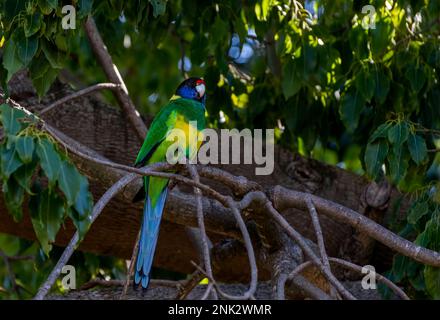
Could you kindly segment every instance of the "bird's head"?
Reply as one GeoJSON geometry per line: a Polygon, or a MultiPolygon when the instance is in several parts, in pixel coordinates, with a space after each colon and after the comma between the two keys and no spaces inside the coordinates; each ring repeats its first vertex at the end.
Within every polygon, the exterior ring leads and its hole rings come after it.
{"type": "Polygon", "coordinates": [[[193,77],[185,80],[180,84],[176,91],[176,95],[177,95],[183,98],[195,100],[205,105],[206,97],[205,93],[206,89],[206,85],[204,80],[200,78],[193,77]]]}

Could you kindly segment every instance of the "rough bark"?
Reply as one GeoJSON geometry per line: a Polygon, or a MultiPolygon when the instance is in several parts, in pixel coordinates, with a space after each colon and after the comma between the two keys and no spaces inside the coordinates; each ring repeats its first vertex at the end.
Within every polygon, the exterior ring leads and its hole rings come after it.
{"type": "MultiPolygon", "coordinates": [[[[372,190],[370,182],[365,178],[345,170],[294,154],[280,147],[275,148],[275,170],[270,176],[254,176],[254,165],[222,165],[218,167],[237,175],[246,177],[268,188],[277,184],[293,190],[306,191],[335,202],[369,216],[380,222],[386,221],[392,213],[392,205],[401,195],[395,190],[391,190],[380,208],[370,199],[384,189],[372,190]]],[[[132,164],[134,160],[141,143],[136,134],[119,110],[103,102],[95,94],[71,101],[52,110],[43,116],[44,120],[68,137],[89,148],[101,156],[122,164],[132,164]]],[[[198,261],[198,254],[183,226],[197,226],[195,202],[191,188],[178,185],[171,193],[167,203],[158,243],[158,248],[154,263],[155,266],[190,274],[194,269],[190,261],[198,261]]],[[[143,204],[130,202],[141,182],[130,186],[109,204],[90,230],[79,249],[85,251],[125,258],[130,258],[140,223],[143,204]]],[[[343,257],[361,265],[370,260],[375,243],[347,226],[321,215],[320,219],[327,250],[329,255],[343,257]]],[[[22,72],[10,84],[10,92],[12,98],[36,113],[50,103],[72,92],[68,86],[57,82],[46,97],[40,103],[27,77],[22,72]]],[[[204,199],[204,209],[207,216],[206,227],[209,236],[214,244],[226,239],[236,238],[238,233],[234,221],[228,211],[215,201],[204,199]]],[[[73,157],[75,163],[89,179],[93,197],[97,199],[123,174],[117,170],[90,163],[78,157],[73,157]]],[[[8,215],[1,196],[0,201],[0,232],[8,233],[30,239],[36,239],[27,215],[23,222],[15,223],[8,215]]],[[[282,212],[289,222],[306,237],[314,240],[313,226],[308,213],[297,209],[287,209],[282,212]]],[[[249,277],[247,263],[244,262],[242,270],[236,270],[232,273],[230,268],[217,268],[217,277],[223,281],[230,281],[249,277]]],[[[56,240],[57,245],[65,246],[75,230],[70,222],[59,234],[56,240]]],[[[385,257],[385,265],[391,254],[382,247],[380,254],[385,257]]],[[[407,206],[404,200],[397,215],[403,216],[407,206]]],[[[270,271],[262,269],[260,276],[266,279],[270,276],[270,271]]],[[[237,254],[237,261],[246,261],[246,256],[237,254]]]]}

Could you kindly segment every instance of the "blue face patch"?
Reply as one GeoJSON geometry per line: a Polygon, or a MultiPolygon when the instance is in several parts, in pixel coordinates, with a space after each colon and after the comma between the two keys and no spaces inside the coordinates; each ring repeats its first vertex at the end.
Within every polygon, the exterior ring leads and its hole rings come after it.
{"type": "Polygon", "coordinates": [[[177,92],[177,94],[181,96],[182,98],[191,99],[196,99],[198,98],[198,94],[196,90],[193,88],[185,86],[182,86],[177,92]]]}

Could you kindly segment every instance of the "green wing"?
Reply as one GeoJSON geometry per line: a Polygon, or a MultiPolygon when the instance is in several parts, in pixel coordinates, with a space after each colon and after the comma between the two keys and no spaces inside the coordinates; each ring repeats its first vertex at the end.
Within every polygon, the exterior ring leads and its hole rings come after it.
{"type": "Polygon", "coordinates": [[[204,128],[204,108],[201,103],[188,99],[178,98],[180,99],[170,101],[168,104],[163,107],[154,119],[151,125],[146,138],[139,152],[135,162],[135,167],[141,167],[145,165],[151,157],[154,152],[166,138],[169,131],[174,128],[179,113],[189,120],[197,120],[199,125],[204,128]]]}

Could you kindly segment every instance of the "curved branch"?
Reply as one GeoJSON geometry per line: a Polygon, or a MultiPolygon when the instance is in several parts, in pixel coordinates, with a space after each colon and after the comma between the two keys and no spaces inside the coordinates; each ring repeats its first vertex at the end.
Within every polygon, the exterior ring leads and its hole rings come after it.
{"type": "Polygon", "coordinates": [[[83,89],[66,96],[52,103],[39,112],[40,116],[48,112],[54,108],[67,102],[71,100],[76,99],[83,96],[96,91],[106,89],[110,89],[114,90],[119,88],[122,87],[118,84],[110,83],[99,83],[92,86],[83,89]]]}
{"type": "Polygon", "coordinates": [[[371,237],[382,243],[392,249],[419,262],[440,268],[440,253],[417,245],[401,237],[387,229],[381,225],[362,215],[353,210],[333,202],[313,195],[284,188],[280,186],[276,186],[273,191],[271,198],[275,207],[279,210],[290,207],[305,209],[306,205],[304,200],[310,196],[319,212],[349,225],[358,230],[367,234],[371,237]]]}
{"type": "MultiPolygon", "coordinates": [[[[37,293],[34,298],[34,300],[43,300],[59,276],[63,267],[68,261],[74,252],[76,247],[79,243],[79,234],[77,230],[74,235],[53,269],[47,279],[40,287],[37,293]]],[[[133,173],[130,173],[122,178],[109,189],[107,190],[95,206],[94,206],[91,217],[91,222],[92,224],[102,211],[108,202],[122,189],[137,177],[137,175],[133,173]]]]}
{"type": "MultiPolygon", "coordinates": [[[[204,221],[202,195],[201,191],[198,187],[194,187],[194,192],[196,196],[197,208],[197,218],[201,237],[200,238],[201,245],[203,256],[203,260],[206,271],[210,278],[213,278],[213,273],[211,264],[210,253],[206,231],[204,221]]],[[[197,171],[193,165],[189,164],[187,168],[192,178],[196,182],[201,182],[197,171]]],[[[208,298],[210,293],[212,292],[214,299],[218,299],[216,292],[211,290],[215,287],[210,283],[207,287],[207,289],[202,297],[202,301],[208,298]]]]}

